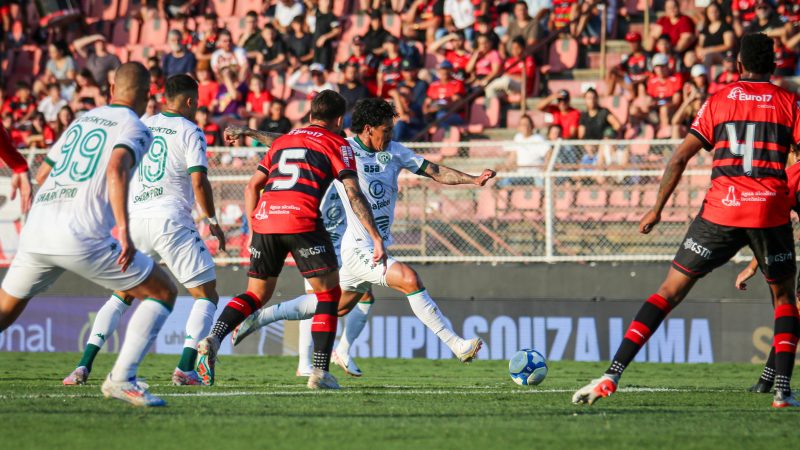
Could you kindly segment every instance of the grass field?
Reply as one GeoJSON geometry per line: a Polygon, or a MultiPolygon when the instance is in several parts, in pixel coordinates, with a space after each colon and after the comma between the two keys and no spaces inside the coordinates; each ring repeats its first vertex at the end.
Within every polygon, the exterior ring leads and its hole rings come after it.
{"type": "Polygon", "coordinates": [[[88,386],[66,388],[59,382],[72,368],[78,354],[0,353],[0,449],[55,448],[109,449],[116,448],[307,448],[378,449],[463,449],[686,448],[775,448],[797,444],[799,411],[771,410],[771,396],[745,393],[743,389],[756,379],[760,368],[746,364],[683,365],[636,364],[625,374],[622,391],[590,408],[571,405],[571,392],[604,369],[604,364],[564,362],[552,363],[547,380],[537,388],[518,387],[509,380],[505,361],[478,361],[464,368],[454,361],[372,359],[360,361],[366,376],[360,379],[342,379],[344,388],[337,392],[310,392],[294,374],[295,358],[227,357],[218,366],[218,385],[212,388],[168,386],[168,376],[177,358],[150,354],[139,372],[168,403],[166,408],[142,409],[102,397],[98,386],[112,364],[114,355],[100,354],[88,386]]]}

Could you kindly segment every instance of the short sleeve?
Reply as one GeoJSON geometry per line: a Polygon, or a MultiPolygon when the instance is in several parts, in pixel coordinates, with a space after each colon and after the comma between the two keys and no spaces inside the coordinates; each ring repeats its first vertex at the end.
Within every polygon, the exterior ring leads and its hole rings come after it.
{"type": "Polygon", "coordinates": [[[410,172],[420,175],[424,174],[424,172],[428,164],[424,157],[416,153],[412,150],[399,143],[392,143],[396,157],[399,158],[399,163],[402,167],[410,172]]]}
{"type": "Polygon", "coordinates": [[[152,142],[153,138],[152,134],[149,129],[140,122],[136,124],[130,123],[123,125],[123,130],[119,135],[111,148],[123,148],[129,151],[134,160],[133,166],[136,167],[148,151],[152,142]]]}
{"type": "Polygon", "coordinates": [[[208,168],[207,153],[207,144],[204,132],[199,128],[196,127],[187,131],[185,146],[186,151],[185,158],[188,173],[201,172],[207,173],[208,168]]]}
{"type": "Polygon", "coordinates": [[[329,144],[329,156],[335,178],[341,179],[344,174],[349,173],[357,173],[356,159],[353,151],[348,142],[340,138],[331,140],[329,144]]]}
{"type": "Polygon", "coordinates": [[[271,162],[272,156],[276,147],[273,142],[273,145],[265,154],[257,166],[257,170],[263,173],[264,175],[269,176],[270,172],[271,162]]]}
{"type": "Polygon", "coordinates": [[[707,150],[711,150],[714,146],[713,135],[714,127],[711,109],[712,109],[711,101],[713,97],[705,101],[699,110],[689,132],[698,138],[703,143],[703,147],[707,150]]]}

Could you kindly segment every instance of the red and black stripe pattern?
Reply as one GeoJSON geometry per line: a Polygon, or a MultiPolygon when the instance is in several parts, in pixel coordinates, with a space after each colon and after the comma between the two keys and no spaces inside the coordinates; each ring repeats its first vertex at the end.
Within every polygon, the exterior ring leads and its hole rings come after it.
{"type": "MultiPolygon", "coordinates": [[[[776,178],[782,180],[786,180],[785,168],[789,150],[788,144],[792,142],[792,132],[789,127],[779,124],[767,122],[760,122],[733,121],[718,125],[714,128],[715,150],[714,159],[712,167],[712,180],[721,177],[734,177],[747,176],[753,178],[776,178]],[[731,150],[731,142],[733,137],[747,146],[747,136],[750,131],[753,135],[752,160],[749,155],[734,154],[731,150]],[[729,128],[735,129],[735,136],[729,136],[729,128]],[[746,170],[749,161],[751,167],[746,170]]],[[[712,148],[709,142],[704,142],[705,148],[712,148]]],[[[701,136],[701,141],[706,140],[701,136]]]]}
{"type": "Polygon", "coordinates": [[[628,329],[620,346],[612,361],[612,363],[606,373],[613,375],[620,375],[635,357],[641,348],[648,340],[652,334],[660,325],[672,309],[672,307],[668,301],[658,294],[653,294],[642,306],[628,329]]]}
{"type": "Polygon", "coordinates": [[[262,305],[260,298],[255,294],[251,292],[247,292],[238,295],[231,299],[223,310],[213,327],[211,334],[217,337],[221,341],[246,318],[259,309],[262,305]]]}
{"type": "Polygon", "coordinates": [[[774,316],[775,320],[773,345],[775,350],[775,389],[786,393],[790,393],[790,382],[792,375],[798,340],[798,327],[800,323],[798,320],[798,312],[797,307],[793,304],[783,304],[777,306],[774,311],[774,316]]]}
{"type": "Polygon", "coordinates": [[[336,334],[338,319],[338,309],[340,297],[342,292],[340,286],[336,287],[327,291],[316,293],[317,301],[317,305],[311,328],[314,347],[314,356],[313,361],[314,367],[327,371],[329,370],[330,358],[336,334]]]}

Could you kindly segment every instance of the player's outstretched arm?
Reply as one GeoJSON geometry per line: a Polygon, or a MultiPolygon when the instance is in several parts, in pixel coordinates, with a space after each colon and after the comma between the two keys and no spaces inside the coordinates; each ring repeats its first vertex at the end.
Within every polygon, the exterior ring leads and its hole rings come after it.
{"type": "Polygon", "coordinates": [[[688,163],[700,150],[703,146],[702,142],[692,134],[688,134],[668,162],[663,174],[655,205],[645,215],[640,222],[639,231],[643,234],[648,234],[660,221],[661,213],[667,201],[675,190],[688,163]]]}
{"type": "Polygon", "coordinates": [[[449,185],[472,184],[479,186],[484,186],[490,179],[495,177],[496,173],[494,170],[486,169],[479,175],[475,176],[444,166],[427,161],[423,174],[424,175],[442,184],[449,185]]]}
{"type": "Polygon", "coordinates": [[[191,173],[192,184],[195,197],[202,211],[206,216],[209,222],[210,232],[218,241],[220,250],[225,252],[225,235],[215,217],[216,210],[214,203],[212,187],[205,172],[199,171],[191,173]]]}
{"type": "Polygon", "coordinates": [[[224,140],[230,144],[234,144],[243,137],[249,137],[267,147],[271,146],[274,140],[283,135],[282,134],[265,132],[251,129],[252,128],[237,126],[228,126],[224,132],[224,140]]]}
{"type": "Polygon", "coordinates": [[[373,262],[383,264],[385,269],[387,256],[385,250],[382,236],[381,236],[375,223],[370,205],[359,186],[357,174],[353,173],[349,173],[342,176],[341,181],[344,186],[353,211],[367,231],[372,239],[374,244],[373,262]]]}
{"type": "Polygon", "coordinates": [[[744,291],[747,287],[746,281],[754,276],[758,267],[758,263],[756,258],[753,258],[746,268],[741,271],[738,275],[736,279],[735,284],[736,289],[744,291]]]}
{"type": "Polygon", "coordinates": [[[109,198],[118,231],[118,239],[122,248],[117,261],[124,273],[132,261],[136,251],[130,237],[129,218],[127,205],[129,182],[129,175],[134,162],[131,152],[126,147],[114,147],[106,171],[106,181],[109,198]]]}

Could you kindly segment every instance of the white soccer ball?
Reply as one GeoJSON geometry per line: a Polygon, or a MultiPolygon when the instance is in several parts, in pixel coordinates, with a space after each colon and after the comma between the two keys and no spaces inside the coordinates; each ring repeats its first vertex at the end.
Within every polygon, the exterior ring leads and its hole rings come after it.
{"type": "Polygon", "coordinates": [[[513,356],[509,362],[509,373],[513,381],[520,385],[527,385],[532,386],[540,384],[545,378],[548,372],[546,361],[542,354],[535,350],[531,349],[521,349],[513,356]]]}

